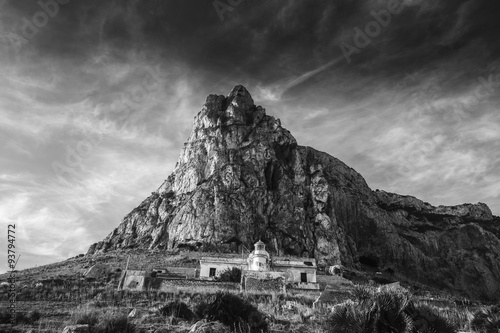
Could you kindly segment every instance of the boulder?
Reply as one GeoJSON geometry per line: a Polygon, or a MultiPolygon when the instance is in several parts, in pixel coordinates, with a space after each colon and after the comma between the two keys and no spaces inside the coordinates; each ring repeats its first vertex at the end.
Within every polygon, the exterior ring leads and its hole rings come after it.
{"type": "Polygon", "coordinates": [[[62,332],[63,333],[89,333],[89,325],[72,325],[70,326],[66,326],[62,332]]]}
{"type": "Polygon", "coordinates": [[[136,318],[140,317],[142,313],[140,309],[135,308],[131,310],[128,315],[129,318],[136,318]]]}
{"type": "Polygon", "coordinates": [[[85,278],[88,279],[102,279],[107,278],[108,275],[112,270],[108,265],[99,263],[94,265],[87,270],[84,274],[85,278]]]}
{"type": "Polygon", "coordinates": [[[231,332],[231,329],[223,324],[219,322],[207,322],[204,318],[204,320],[199,321],[190,327],[189,333],[224,333],[231,332]]]}

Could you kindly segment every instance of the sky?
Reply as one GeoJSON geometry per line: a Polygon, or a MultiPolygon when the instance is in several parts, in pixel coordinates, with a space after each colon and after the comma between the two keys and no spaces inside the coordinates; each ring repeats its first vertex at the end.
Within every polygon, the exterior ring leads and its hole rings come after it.
{"type": "Polygon", "coordinates": [[[39,0],[0,0],[0,196],[1,246],[6,254],[0,265],[0,273],[7,270],[8,225],[15,225],[14,249],[19,269],[60,261],[87,251],[88,247],[110,233],[126,215],[162,183],[172,171],[184,143],[189,135],[194,117],[210,93],[227,95],[234,85],[243,84],[252,95],[255,102],[282,122],[301,145],[310,146],[335,156],[362,174],[371,188],[412,195],[437,206],[484,202],[496,215],[500,215],[500,24],[497,17],[500,3],[490,0],[304,0],[300,1],[254,0],[39,0]]]}

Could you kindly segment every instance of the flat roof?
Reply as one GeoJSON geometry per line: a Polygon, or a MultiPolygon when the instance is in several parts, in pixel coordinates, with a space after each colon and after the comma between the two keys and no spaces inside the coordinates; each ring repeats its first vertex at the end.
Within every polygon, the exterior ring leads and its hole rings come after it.
{"type": "Polygon", "coordinates": [[[288,257],[287,257],[276,257],[272,258],[272,264],[275,266],[296,267],[312,268],[316,268],[316,260],[313,258],[288,257]]]}
{"type": "MultiPolygon", "coordinates": [[[[271,257],[273,265],[280,266],[286,266],[309,267],[316,267],[316,262],[315,258],[291,257],[271,257]]],[[[243,264],[247,264],[247,257],[242,258],[241,256],[238,256],[209,256],[200,258],[200,262],[234,263],[243,264]]]]}
{"type": "Polygon", "coordinates": [[[208,262],[227,263],[237,263],[246,264],[247,262],[247,258],[235,257],[202,257],[201,259],[200,257],[200,262],[208,262]]]}

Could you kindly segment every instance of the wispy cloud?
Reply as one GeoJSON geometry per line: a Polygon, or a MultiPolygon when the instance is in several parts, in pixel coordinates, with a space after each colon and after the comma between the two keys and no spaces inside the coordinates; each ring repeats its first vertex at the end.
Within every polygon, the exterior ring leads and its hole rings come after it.
{"type": "Polygon", "coordinates": [[[31,18],[40,8],[36,2],[10,1],[3,4],[0,19],[0,81],[0,140],[0,215],[3,222],[19,224],[20,268],[57,260],[86,251],[88,245],[105,237],[129,211],[162,183],[174,167],[182,144],[190,133],[192,121],[209,93],[227,94],[234,84],[245,84],[256,101],[281,120],[301,144],[309,145],[338,157],[361,173],[372,187],[413,195],[435,204],[455,204],[480,201],[487,203],[496,214],[500,214],[499,88],[480,101],[474,96],[481,77],[486,78],[498,68],[498,3],[484,0],[410,3],[347,67],[338,43],[353,34],[353,27],[363,26],[373,18],[369,12],[387,8],[387,1],[291,1],[243,2],[222,23],[210,2],[187,1],[89,1],[68,2],[19,52],[12,52],[5,32],[20,30],[23,17],[31,18]],[[61,180],[54,169],[55,162],[73,171],[61,180]]]}

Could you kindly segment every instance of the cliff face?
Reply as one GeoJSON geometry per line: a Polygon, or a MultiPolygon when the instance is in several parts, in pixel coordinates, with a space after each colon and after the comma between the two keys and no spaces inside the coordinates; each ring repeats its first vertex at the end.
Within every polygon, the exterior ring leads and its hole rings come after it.
{"type": "Polygon", "coordinates": [[[382,269],[388,268],[423,282],[489,298],[500,298],[500,222],[484,204],[467,204],[449,207],[436,207],[412,197],[371,190],[361,175],[334,157],[307,147],[299,146],[289,131],[282,127],[279,120],[267,115],[262,107],[256,106],[247,90],[241,86],[236,86],[227,97],[210,95],[202,109],[195,118],[192,132],[182,151],[174,171],[156,191],[125,217],[120,225],[102,241],[91,246],[87,254],[128,247],[141,247],[147,249],[168,249],[177,247],[206,248],[213,246],[230,250],[241,244],[249,248],[259,238],[266,242],[270,250],[281,255],[288,254],[316,257],[320,265],[341,264],[352,267],[364,262],[382,269]]]}

